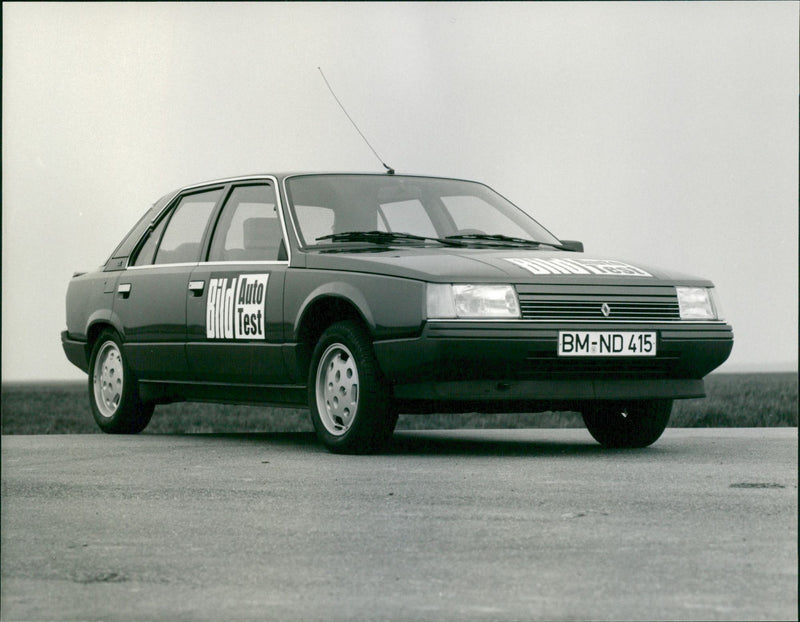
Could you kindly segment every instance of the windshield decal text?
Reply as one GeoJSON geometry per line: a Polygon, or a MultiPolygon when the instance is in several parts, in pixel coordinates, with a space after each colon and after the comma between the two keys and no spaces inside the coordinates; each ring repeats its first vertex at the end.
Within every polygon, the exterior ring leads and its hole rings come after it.
{"type": "Polygon", "coordinates": [[[248,274],[230,278],[226,277],[210,279],[206,308],[206,335],[208,339],[226,339],[249,340],[265,338],[265,307],[267,286],[269,274],[248,274]]]}
{"type": "Polygon", "coordinates": [[[623,276],[642,277],[652,277],[653,275],[642,269],[622,262],[611,260],[581,259],[549,259],[507,258],[506,260],[536,275],[563,275],[567,274],[582,275],[623,276]]]}

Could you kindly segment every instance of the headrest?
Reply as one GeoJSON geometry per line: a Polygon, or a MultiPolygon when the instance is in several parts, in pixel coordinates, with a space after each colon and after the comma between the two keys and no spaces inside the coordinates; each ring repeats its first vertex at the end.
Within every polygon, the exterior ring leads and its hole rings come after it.
{"type": "Polygon", "coordinates": [[[264,248],[274,245],[276,241],[280,238],[279,231],[279,223],[277,218],[250,218],[243,221],[243,243],[245,249],[264,248]]]}

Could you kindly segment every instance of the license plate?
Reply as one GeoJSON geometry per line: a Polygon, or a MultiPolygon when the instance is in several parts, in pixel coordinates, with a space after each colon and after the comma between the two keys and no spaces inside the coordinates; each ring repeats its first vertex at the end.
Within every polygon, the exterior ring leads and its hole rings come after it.
{"type": "Polygon", "coordinates": [[[620,332],[598,331],[560,331],[558,337],[558,356],[656,356],[656,332],[620,332]]]}

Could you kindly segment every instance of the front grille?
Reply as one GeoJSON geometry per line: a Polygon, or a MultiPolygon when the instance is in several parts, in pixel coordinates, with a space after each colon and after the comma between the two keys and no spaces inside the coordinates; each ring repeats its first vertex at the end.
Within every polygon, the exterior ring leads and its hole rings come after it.
{"type": "Polygon", "coordinates": [[[594,292],[585,287],[575,287],[571,293],[568,286],[561,286],[559,292],[553,293],[552,288],[541,292],[519,291],[522,318],[526,320],[555,321],[596,321],[603,322],[626,321],[659,322],[680,320],[680,312],[674,288],[629,288],[630,292],[620,292],[618,287],[612,294],[609,288],[603,287],[594,292]]]}

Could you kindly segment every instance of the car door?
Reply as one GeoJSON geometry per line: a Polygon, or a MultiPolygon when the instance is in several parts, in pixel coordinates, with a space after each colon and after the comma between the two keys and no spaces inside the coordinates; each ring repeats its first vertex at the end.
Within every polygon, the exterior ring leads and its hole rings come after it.
{"type": "Polygon", "coordinates": [[[222,194],[224,188],[218,187],[181,194],[149,229],[128,266],[118,279],[113,311],[119,319],[124,329],[124,349],[127,360],[133,371],[140,379],[159,380],[185,380],[191,377],[185,353],[186,329],[186,300],[190,275],[198,262],[206,236],[210,217],[222,194]]]}
{"type": "Polygon", "coordinates": [[[220,382],[254,384],[275,384],[287,381],[283,358],[283,289],[288,260],[274,178],[235,183],[229,189],[210,241],[207,260],[199,264],[191,273],[187,306],[188,339],[187,352],[189,367],[196,379],[206,382],[220,382]]]}

